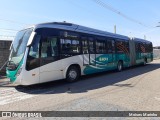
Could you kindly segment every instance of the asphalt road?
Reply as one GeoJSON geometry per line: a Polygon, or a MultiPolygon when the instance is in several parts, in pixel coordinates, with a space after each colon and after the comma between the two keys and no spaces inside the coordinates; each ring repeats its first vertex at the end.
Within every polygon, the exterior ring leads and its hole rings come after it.
{"type": "Polygon", "coordinates": [[[101,73],[83,77],[78,82],[72,83],[67,83],[63,80],[46,83],[37,85],[27,86],[16,86],[8,83],[8,79],[0,79],[0,110],[3,111],[54,111],[52,110],[59,111],[160,111],[160,60],[155,60],[155,61],[145,66],[139,66],[126,69],[121,72],[114,72],[116,71],[101,73]]]}

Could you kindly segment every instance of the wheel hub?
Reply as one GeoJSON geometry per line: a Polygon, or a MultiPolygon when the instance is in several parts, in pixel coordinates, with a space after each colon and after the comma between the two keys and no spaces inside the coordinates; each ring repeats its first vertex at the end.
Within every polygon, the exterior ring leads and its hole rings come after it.
{"type": "Polygon", "coordinates": [[[118,66],[119,71],[120,70],[122,69],[122,65],[120,63],[118,66]]]}
{"type": "Polygon", "coordinates": [[[71,79],[75,79],[77,76],[77,75],[76,71],[72,70],[69,72],[69,76],[71,79]]]}

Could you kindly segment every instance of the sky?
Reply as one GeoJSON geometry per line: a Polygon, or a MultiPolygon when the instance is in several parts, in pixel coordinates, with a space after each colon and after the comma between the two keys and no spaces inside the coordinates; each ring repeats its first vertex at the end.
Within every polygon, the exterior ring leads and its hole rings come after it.
{"type": "Polygon", "coordinates": [[[39,23],[48,22],[62,22],[64,21],[81,25],[101,30],[110,32],[114,33],[114,26],[116,25],[117,30],[117,34],[125,35],[131,37],[145,38],[146,35],[146,39],[152,41],[154,46],[160,46],[160,27],[155,27],[160,25],[160,0],[100,0],[108,6],[104,6],[97,4],[96,0],[22,0],[0,0],[0,38],[8,36],[15,36],[17,31],[22,29],[30,25],[39,23]],[[115,12],[120,12],[120,15],[115,12]],[[126,16],[127,17],[123,17],[122,14],[126,16]]]}

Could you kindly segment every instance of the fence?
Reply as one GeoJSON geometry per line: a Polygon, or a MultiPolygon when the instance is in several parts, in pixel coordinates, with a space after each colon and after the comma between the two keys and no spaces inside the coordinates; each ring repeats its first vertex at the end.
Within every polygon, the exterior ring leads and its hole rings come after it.
{"type": "Polygon", "coordinates": [[[10,51],[9,50],[10,46],[12,41],[6,40],[8,41],[2,40],[0,40],[0,68],[3,67],[3,68],[0,72],[0,75],[4,75],[5,73],[5,65],[4,68],[3,66],[4,64],[4,62],[5,64],[8,59],[10,51]]]}

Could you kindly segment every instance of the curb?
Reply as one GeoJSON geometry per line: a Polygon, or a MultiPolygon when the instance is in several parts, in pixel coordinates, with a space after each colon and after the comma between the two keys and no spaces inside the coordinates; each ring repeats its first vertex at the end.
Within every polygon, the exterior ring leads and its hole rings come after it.
{"type": "Polygon", "coordinates": [[[0,76],[0,86],[9,84],[10,83],[9,79],[5,76],[0,76]]]}

